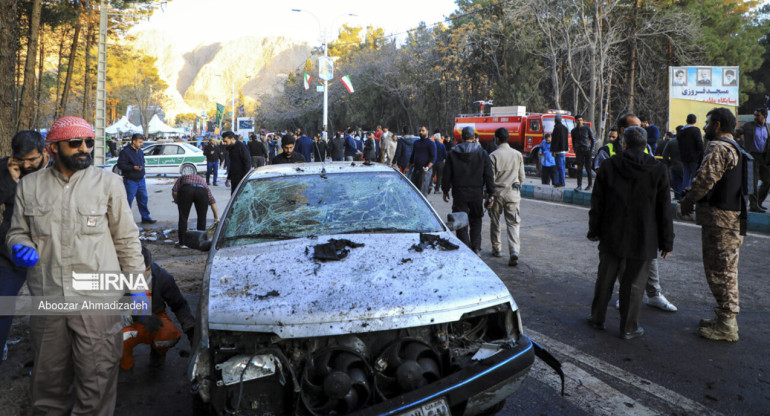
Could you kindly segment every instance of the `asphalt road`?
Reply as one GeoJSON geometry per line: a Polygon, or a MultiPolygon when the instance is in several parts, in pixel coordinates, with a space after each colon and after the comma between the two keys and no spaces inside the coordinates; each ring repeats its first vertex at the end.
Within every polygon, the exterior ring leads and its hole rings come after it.
{"type": "MultiPolygon", "coordinates": [[[[770,236],[753,234],[746,237],[741,253],[739,272],[742,312],[739,317],[741,340],[737,343],[717,342],[701,339],[695,333],[699,318],[710,317],[714,301],[705,281],[701,259],[700,229],[690,223],[676,223],[675,249],[668,259],[659,261],[663,293],[680,309],[672,314],[643,305],[640,321],[646,332],[642,338],[626,341],[618,338],[619,314],[610,306],[606,331],[597,331],[587,326],[584,320],[589,313],[598,262],[597,244],[586,240],[588,208],[525,199],[522,203],[521,249],[519,267],[509,268],[505,259],[491,257],[488,233],[489,220],[485,217],[482,256],[507,285],[519,306],[527,335],[547,349],[562,362],[567,377],[566,394],[561,396],[558,376],[538,360],[520,390],[509,398],[501,415],[650,415],[770,415],[770,316],[767,299],[770,236]]],[[[183,339],[169,354],[165,368],[154,371],[148,367],[146,345],[135,350],[136,366],[132,373],[120,375],[117,415],[147,414],[186,415],[190,412],[185,376],[189,346],[183,339]]],[[[175,219],[175,209],[161,190],[171,181],[157,180],[150,192],[150,205],[156,217],[171,225],[175,219]]],[[[444,218],[451,206],[431,194],[429,199],[444,218]]],[[[229,193],[221,186],[216,194],[222,211],[229,193]]],[[[194,307],[198,300],[191,294],[188,299],[194,307]]]]}

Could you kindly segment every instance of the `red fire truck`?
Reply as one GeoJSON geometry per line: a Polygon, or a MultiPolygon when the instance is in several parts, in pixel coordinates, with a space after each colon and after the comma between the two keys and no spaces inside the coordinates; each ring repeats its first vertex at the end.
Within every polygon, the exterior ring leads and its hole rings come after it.
{"type": "MultiPolygon", "coordinates": [[[[535,164],[539,173],[540,169],[539,149],[545,133],[552,133],[554,126],[554,118],[556,114],[562,114],[562,122],[570,132],[575,126],[574,118],[568,111],[550,110],[544,113],[527,113],[524,106],[492,107],[487,113],[482,102],[479,113],[473,114],[462,114],[455,117],[454,134],[455,140],[460,139],[462,128],[471,126],[478,135],[484,149],[494,138],[494,131],[502,126],[509,131],[509,145],[523,153],[526,163],[535,164]]],[[[570,176],[574,176],[576,168],[575,156],[572,146],[571,134],[569,140],[569,149],[566,159],[566,164],[570,176]]]]}

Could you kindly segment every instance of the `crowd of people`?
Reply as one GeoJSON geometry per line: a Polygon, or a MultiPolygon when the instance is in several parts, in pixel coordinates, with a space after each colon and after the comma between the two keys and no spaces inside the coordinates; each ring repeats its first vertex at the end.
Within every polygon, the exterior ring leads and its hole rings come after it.
{"type": "MultiPolygon", "coordinates": [[[[151,274],[152,311],[124,322],[119,315],[33,315],[29,325],[35,357],[32,373],[32,404],[36,411],[111,414],[114,410],[118,369],[131,370],[135,346],[151,344],[151,365],[162,365],[166,352],[185,335],[192,342],[195,318],[171,275],[153,262],[149,248],[141,246],[130,206],[136,198],[143,225],[155,223],[148,209],[142,135],[136,134],[122,150],[115,149],[122,178],[92,165],[94,131],[84,119],[65,116],[54,123],[45,139],[37,131],[19,131],[11,141],[11,156],[0,160],[0,200],[3,209],[0,236],[9,249],[0,251],[0,296],[16,296],[25,281],[32,296],[83,295],[74,290],[73,274],[119,270],[151,274]],[[181,329],[170,320],[167,309],[175,313],[181,329]]],[[[638,317],[645,292],[650,305],[672,313],[678,309],[662,295],[657,259],[668,257],[674,248],[673,216],[670,206],[672,190],[683,216],[695,211],[701,228],[705,277],[716,301],[715,316],[700,321],[698,334],[712,340],[738,341],[738,263],[748,210],[764,212],[763,202],[770,187],[767,108],[757,108],[753,121],[737,129],[735,116],[727,109],[717,108],[708,113],[703,139],[696,115],[688,115],[685,124],[659,138],[659,130],[646,119],[624,113],[608,134],[609,141],[594,153],[597,141],[579,116],[571,133],[559,122],[541,144],[543,181],[564,187],[565,140],[570,133],[580,169],[588,171],[587,187],[582,189],[582,173],[578,178],[578,189],[592,191],[587,238],[598,242],[599,261],[588,325],[602,331],[615,282],[619,280],[620,338],[632,339],[645,334],[638,317]]],[[[497,128],[492,145],[484,149],[472,127],[465,127],[457,140],[421,124],[416,137],[404,126],[399,137],[387,127],[365,132],[359,125],[339,131],[327,139],[318,134],[311,139],[300,129],[270,134],[251,134],[246,142],[229,130],[202,146],[207,160],[207,175],[181,175],[172,188],[172,198],[179,208],[179,242],[187,232],[190,211],[195,205],[198,230],[204,230],[209,205],[218,221],[217,204],[209,186],[218,186],[218,171],[224,166],[232,193],[252,168],[273,164],[331,161],[383,162],[404,174],[424,196],[440,192],[455,212],[466,212],[469,224],[456,231],[459,239],[480,256],[484,210],[490,219],[491,256],[503,257],[502,218],[506,225],[508,266],[516,267],[520,257],[521,189],[525,179],[523,154],[509,145],[509,131],[497,128]]],[[[13,317],[0,315],[0,344],[5,344],[13,317]]]]}

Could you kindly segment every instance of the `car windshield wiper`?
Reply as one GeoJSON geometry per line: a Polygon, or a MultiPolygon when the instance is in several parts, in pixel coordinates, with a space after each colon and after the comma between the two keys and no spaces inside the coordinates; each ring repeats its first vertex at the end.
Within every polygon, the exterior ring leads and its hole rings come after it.
{"type": "Polygon", "coordinates": [[[341,234],[349,234],[372,233],[420,233],[426,231],[420,230],[406,229],[395,227],[366,227],[356,230],[351,230],[338,233],[341,234]]]}
{"type": "Polygon", "coordinates": [[[224,241],[228,241],[240,239],[270,239],[281,240],[301,238],[299,236],[287,235],[283,234],[271,233],[259,233],[257,234],[248,234],[233,236],[228,236],[221,239],[224,241]]]}

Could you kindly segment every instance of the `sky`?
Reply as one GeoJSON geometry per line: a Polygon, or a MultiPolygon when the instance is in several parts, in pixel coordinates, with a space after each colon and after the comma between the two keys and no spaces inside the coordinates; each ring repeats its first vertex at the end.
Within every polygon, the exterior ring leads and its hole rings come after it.
{"type": "Polygon", "coordinates": [[[383,28],[386,35],[402,33],[417,26],[421,21],[429,25],[442,21],[456,9],[455,0],[378,0],[328,0],[324,1],[300,0],[216,0],[172,0],[161,9],[157,8],[150,20],[139,25],[137,29],[161,29],[171,34],[179,47],[189,50],[200,44],[225,41],[244,36],[282,36],[306,42],[311,45],[321,45],[323,37],[318,22],[307,12],[291,12],[297,8],[311,13],[328,28],[328,41],[334,40],[342,24],[359,27],[374,26],[383,28]],[[351,12],[358,17],[347,17],[351,12]]]}

